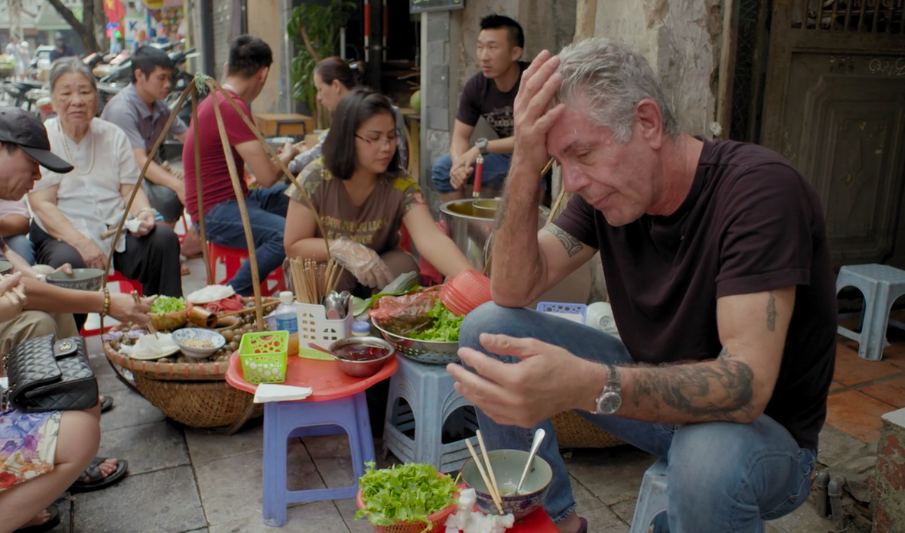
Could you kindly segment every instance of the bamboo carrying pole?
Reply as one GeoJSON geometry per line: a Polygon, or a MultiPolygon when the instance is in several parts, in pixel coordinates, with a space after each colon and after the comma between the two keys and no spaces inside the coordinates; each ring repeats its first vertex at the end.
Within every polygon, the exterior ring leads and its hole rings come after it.
{"type": "MultiPolygon", "coordinates": [[[[207,86],[216,100],[218,92],[222,95],[262,144],[268,154],[275,160],[289,180],[299,191],[302,198],[314,215],[319,229],[325,241],[325,245],[329,257],[330,247],[328,238],[316,209],[305,191],[274,150],[266,141],[257,128],[216,80],[203,75],[197,75],[193,83],[189,84],[180,96],[175,107],[179,110],[188,96],[192,96],[192,121],[197,124],[198,115],[197,102],[199,93],[198,85],[203,84],[207,86]]],[[[253,236],[235,162],[226,132],[219,106],[213,105],[220,138],[232,184],[235,191],[246,236],[253,285],[257,326],[260,331],[264,329],[261,289],[253,236]]],[[[209,284],[213,282],[213,272],[208,255],[205,223],[203,215],[203,194],[200,163],[200,136],[197,128],[194,129],[195,173],[200,233],[202,252],[209,284]]],[[[122,234],[127,215],[130,211],[137,193],[146,177],[147,172],[177,115],[172,113],[164,127],[163,131],[150,152],[124,210],[124,215],[115,233],[114,244],[118,241],[122,234]]],[[[115,245],[108,258],[102,285],[107,286],[107,273],[110,269],[115,251],[115,245]]]]}

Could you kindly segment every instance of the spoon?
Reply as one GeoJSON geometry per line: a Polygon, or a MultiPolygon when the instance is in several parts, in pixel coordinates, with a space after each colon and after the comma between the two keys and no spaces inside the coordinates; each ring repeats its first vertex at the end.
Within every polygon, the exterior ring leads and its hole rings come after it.
{"type": "Polygon", "coordinates": [[[335,357],[335,354],[334,354],[330,351],[312,342],[313,343],[308,343],[309,348],[316,350],[335,357]]]}
{"type": "Polygon", "coordinates": [[[514,494],[517,495],[521,494],[522,488],[528,473],[530,471],[539,448],[545,437],[545,431],[542,429],[538,429],[534,436],[528,459],[515,492],[514,494]]]}

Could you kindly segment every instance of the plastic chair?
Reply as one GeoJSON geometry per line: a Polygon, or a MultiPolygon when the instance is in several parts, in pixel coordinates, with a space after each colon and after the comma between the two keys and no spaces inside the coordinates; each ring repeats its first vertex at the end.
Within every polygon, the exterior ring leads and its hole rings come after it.
{"type": "MultiPolygon", "coordinates": [[[[248,259],[248,251],[241,249],[229,248],[217,245],[208,241],[208,255],[215,284],[224,284],[235,276],[244,261],[248,259]],[[225,266],[225,277],[219,277],[217,265],[221,263],[225,266]]],[[[282,268],[277,268],[264,279],[261,287],[263,295],[270,296],[286,290],[285,282],[282,268]]]]}
{"type": "MultiPolygon", "coordinates": [[[[645,472],[639,492],[631,526],[630,533],[647,533],[655,517],[661,513],[666,511],[668,506],[667,483],[667,463],[664,459],[660,459],[645,472]]],[[[765,533],[765,522],[761,520],[756,533],[765,533]]]]}
{"type": "Polygon", "coordinates": [[[894,320],[888,320],[892,305],[898,297],[905,295],[905,271],[884,265],[876,264],[842,266],[837,276],[836,287],[837,296],[843,288],[851,286],[860,290],[864,298],[862,329],[860,334],[838,325],[838,333],[859,343],[859,357],[870,361],[881,361],[884,347],[890,344],[886,340],[887,325],[891,325],[905,330],[905,324],[894,320]]]}
{"type": "MultiPolygon", "coordinates": [[[[141,296],[143,296],[143,287],[141,283],[135,280],[130,280],[117,271],[115,271],[107,277],[107,281],[108,285],[118,283],[118,291],[121,293],[130,293],[134,290],[141,296]]],[[[91,329],[87,328],[88,320],[80,332],[80,335],[85,338],[97,335],[101,333],[101,328],[95,329],[91,329]]],[[[117,324],[113,324],[103,328],[104,334],[117,324]]]]}
{"type": "Polygon", "coordinates": [[[357,480],[364,474],[365,462],[374,461],[375,455],[365,392],[361,391],[351,396],[334,400],[318,402],[272,402],[264,405],[263,492],[263,510],[264,524],[278,528],[286,523],[287,505],[294,503],[339,499],[354,498],[358,489],[357,480]],[[287,472],[288,438],[340,434],[344,430],[349,437],[355,483],[350,487],[292,491],[287,489],[287,472]]]}
{"type": "MultiPolygon", "coordinates": [[[[427,463],[432,465],[441,472],[451,472],[460,469],[470,456],[467,450],[466,439],[443,444],[442,435],[444,424],[459,408],[472,405],[454,390],[455,379],[446,371],[445,366],[426,365],[401,356],[397,359],[400,367],[391,379],[384,429],[384,457],[389,450],[403,462],[427,463]],[[405,399],[409,406],[397,405],[397,400],[405,399]],[[414,430],[413,437],[406,435],[414,430]]],[[[477,420],[467,411],[450,429],[457,432],[474,431],[478,429],[477,420]]],[[[469,437],[474,447],[478,445],[476,437],[469,437]]]]}

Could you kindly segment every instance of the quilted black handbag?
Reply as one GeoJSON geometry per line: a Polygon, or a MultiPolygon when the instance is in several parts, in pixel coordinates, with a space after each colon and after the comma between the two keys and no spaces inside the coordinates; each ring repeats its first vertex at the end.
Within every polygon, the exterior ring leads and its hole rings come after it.
{"type": "Polygon", "coordinates": [[[9,381],[8,400],[15,408],[27,412],[88,409],[97,405],[99,392],[96,377],[88,362],[84,340],[80,336],[54,341],[53,334],[19,343],[6,358],[7,376],[9,381]]]}

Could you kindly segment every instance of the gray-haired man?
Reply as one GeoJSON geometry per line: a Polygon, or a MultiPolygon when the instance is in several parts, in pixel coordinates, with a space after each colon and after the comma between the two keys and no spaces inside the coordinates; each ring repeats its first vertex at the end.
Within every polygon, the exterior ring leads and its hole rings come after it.
{"type": "MultiPolygon", "coordinates": [[[[450,365],[457,389],[480,408],[479,423],[491,448],[528,448],[532,432],[522,429],[541,425],[553,434],[547,418],[573,408],[611,434],[668,461],[668,516],[656,520],[656,530],[675,533],[750,532],[800,506],[807,496],[835,358],[836,301],[823,212],[814,189],[783,157],[759,146],[733,142],[715,142],[681,133],[652,70],[643,57],[610,40],[592,39],[568,47],[557,58],[542,52],[524,75],[515,106],[515,151],[494,239],[493,299],[466,318],[460,336],[460,357],[475,373],[450,365]],[[622,340],[583,325],[520,309],[600,251],[610,297],[622,340]],[[562,166],[565,189],[576,194],[562,215],[538,234],[527,230],[536,218],[539,172],[550,153],[562,166]]],[[[541,454],[555,469],[545,505],[561,532],[587,531],[587,522],[579,517],[555,439],[547,440],[541,454]]]]}

